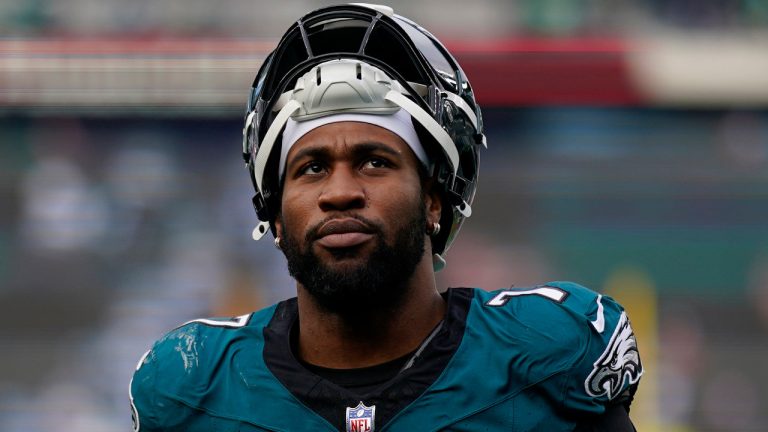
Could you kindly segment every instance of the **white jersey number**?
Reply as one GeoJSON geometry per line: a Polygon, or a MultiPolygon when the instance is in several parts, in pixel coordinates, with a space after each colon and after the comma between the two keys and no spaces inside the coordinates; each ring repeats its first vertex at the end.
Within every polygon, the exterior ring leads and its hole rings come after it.
{"type": "Polygon", "coordinates": [[[545,286],[528,289],[514,290],[506,290],[500,292],[485,304],[488,306],[498,307],[506,305],[510,298],[520,296],[536,295],[547,298],[558,303],[562,303],[567,298],[568,294],[567,292],[558,288],[546,286],[545,286]]]}

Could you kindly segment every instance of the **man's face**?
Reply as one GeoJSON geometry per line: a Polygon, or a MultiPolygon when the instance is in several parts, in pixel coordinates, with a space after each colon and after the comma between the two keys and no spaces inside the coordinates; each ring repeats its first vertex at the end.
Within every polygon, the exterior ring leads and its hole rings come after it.
{"type": "Polygon", "coordinates": [[[431,196],[423,193],[422,182],[418,172],[418,161],[408,145],[397,135],[381,127],[359,122],[340,122],[326,125],[310,131],[295,143],[287,157],[280,215],[276,222],[282,248],[286,256],[290,273],[327,310],[349,315],[359,311],[363,313],[373,307],[384,308],[397,306],[405,294],[407,281],[424,255],[427,208],[439,215],[439,207],[431,196]]]}

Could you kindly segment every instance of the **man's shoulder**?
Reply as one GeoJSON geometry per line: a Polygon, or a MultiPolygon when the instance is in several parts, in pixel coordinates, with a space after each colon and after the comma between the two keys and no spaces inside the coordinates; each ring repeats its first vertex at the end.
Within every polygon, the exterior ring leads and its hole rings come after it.
{"type": "Polygon", "coordinates": [[[510,355],[533,359],[548,358],[547,364],[550,372],[554,369],[571,370],[575,367],[588,368],[611,346],[615,347],[617,337],[623,337],[634,345],[635,338],[623,307],[612,298],[573,282],[551,282],[537,286],[505,289],[493,291],[474,290],[473,307],[466,323],[479,338],[492,340],[500,346],[505,346],[510,355]]]}
{"type": "Polygon", "coordinates": [[[572,388],[581,388],[570,396],[577,402],[613,400],[628,388],[636,385],[643,373],[635,336],[624,308],[612,298],[571,282],[551,282],[538,286],[488,291],[475,290],[473,311],[468,319],[468,324],[482,338],[493,338],[497,349],[503,347],[515,360],[530,363],[528,382],[562,373],[572,388]]]}
{"type": "MultiPolygon", "coordinates": [[[[604,324],[607,312],[610,319],[624,310],[615,300],[576,283],[558,281],[530,287],[515,287],[492,291],[475,290],[476,309],[491,320],[488,324],[503,329],[520,326],[529,329],[538,329],[563,333],[561,336],[590,332],[590,328],[600,331],[604,324]]],[[[516,329],[515,336],[519,335],[516,329]]]]}
{"type": "MultiPolygon", "coordinates": [[[[134,416],[135,430],[163,430],[175,422],[189,421],[190,409],[201,406],[205,400],[219,402],[219,395],[230,394],[239,390],[232,386],[229,375],[246,358],[257,364],[263,342],[264,329],[270,322],[278,305],[255,312],[228,318],[207,318],[191,320],[168,332],[154,343],[149,351],[141,357],[131,381],[129,394],[134,416]]],[[[254,377],[260,370],[249,371],[254,377]]],[[[249,376],[240,378],[255,380],[249,376]]]]}
{"type": "Polygon", "coordinates": [[[144,354],[137,365],[134,377],[134,385],[139,385],[151,379],[153,391],[174,393],[190,385],[194,387],[195,383],[211,379],[222,366],[222,361],[229,361],[244,343],[250,348],[258,349],[263,343],[263,329],[269,322],[277,305],[259,311],[233,317],[193,319],[168,332],[156,341],[148,352],[144,354]]]}
{"type": "Polygon", "coordinates": [[[173,329],[165,334],[154,343],[149,355],[145,357],[144,362],[162,362],[164,367],[181,370],[188,374],[209,362],[216,362],[232,345],[246,339],[249,344],[258,344],[263,338],[263,328],[269,323],[277,305],[254,312],[232,317],[221,317],[193,319],[173,329]]]}

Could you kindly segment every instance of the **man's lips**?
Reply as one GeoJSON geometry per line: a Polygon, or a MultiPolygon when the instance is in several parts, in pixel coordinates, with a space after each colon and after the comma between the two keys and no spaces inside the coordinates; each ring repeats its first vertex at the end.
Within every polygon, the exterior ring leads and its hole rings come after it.
{"type": "Polygon", "coordinates": [[[316,235],[316,243],[327,248],[347,248],[359,245],[367,241],[373,237],[374,230],[362,221],[352,218],[344,218],[342,219],[333,219],[321,225],[316,235]]]}

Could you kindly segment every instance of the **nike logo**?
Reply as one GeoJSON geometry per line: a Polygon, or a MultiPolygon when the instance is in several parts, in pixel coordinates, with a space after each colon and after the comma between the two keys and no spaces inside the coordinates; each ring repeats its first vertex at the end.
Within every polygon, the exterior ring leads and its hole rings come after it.
{"type": "Polygon", "coordinates": [[[602,295],[598,295],[596,301],[598,306],[597,315],[596,319],[591,321],[590,322],[596,330],[600,333],[604,332],[605,324],[604,309],[602,303],[601,304],[602,295]]]}

